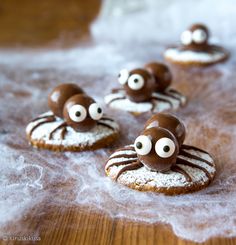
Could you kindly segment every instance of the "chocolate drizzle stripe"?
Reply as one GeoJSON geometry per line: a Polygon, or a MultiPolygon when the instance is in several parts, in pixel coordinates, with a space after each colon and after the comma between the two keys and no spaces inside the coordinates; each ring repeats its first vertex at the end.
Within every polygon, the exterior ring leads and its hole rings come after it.
{"type": "Polygon", "coordinates": [[[110,125],[105,123],[105,122],[98,121],[97,124],[100,125],[101,125],[108,128],[112,130],[114,130],[114,127],[110,125]]]}
{"type": "Polygon", "coordinates": [[[64,140],[65,138],[66,133],[67,135],[67,127],[66,126],[62,129],[61,134],[61,139],[64,140]]]}
{"type": "Polygon", "coordinates": [[[116,150],[116,152],[128,150],[136,152],[135,151],[135,150],[134,146],[130,145],[124,147],[122,148],[118,148],[120,149],[116,150]]]}
{"type": "Polygon", "coordinates": [[[115,88],[111,90],[112,94],[116,93],[120,91],[124,91],[124,89],[122,88],[115,88]]]}
{"type": "Polygon", "coordinates": [[[213,163],[206,160],[198,156],[192,154],[183,150],[180,150],[180,155],[184,155],[183,156],[191,158],[205,163],[210,166],[213,166],[213,163]]]}
{"type": "Polygon", "coordinates": [[[205,168],[195,164],[186,160],[181,158],[177,158],[177,159],[176,163],[179,164],[180,164],[192,167],[192,168],[196,168],[202,170],[210,180],[211,178],[211,177],[209,173],[205,168]]]}
{"type": "Polygon", "coordinates": [[[108,163],[110,159],[109,159],[105,168],[106,168],[106,170],[111,167],[115,166],[119,167],[118,166],[129,164],[135,161],[136,161],[136,159],[132,159],[124,161],[118,162],[116,162],[109,164],[108,163]]]}
{"type": "Polygon", "coordinates": [[[193,181],[192,180],[191,176],[182,168],[180,166],[174,165],[171,167],[171,169],[173,172],[177,172],[183,175],[184,175],[185,179],[189,182],[193,181]]]}
{"type": "Polygon", "coordinates": [[[49,118],[53,116],[53,117],[55,116],[51,114],[49,115],[42,116],[32,119],[34,120],[29,121],[32,123],[39,120],[49,118]]]}
{"type": "Polygon", "coordinates": [[[45,120],[41,122],[40,122],[31,129],[29,133],[29,136],[31,136],[34,130],[38,127],[46,123],[53,122],[57,121],[56,120],[54,116],[50,116],[52,117],[49,117],[45,120]]]}
{"type": "Polygon", "coordinates": [[[63,123],[57,126],[54,130],[50,132],[49,136],[49,140],[51,140],[53,135],[57,130],[61,128],[66,127],[67,123],[66,125],[66,122],[63,122],[63,123]]]}
{"type": "Polygon", "coordinates": [[[171,88],[166,91],[174,94],[176,94],[180,97],[184,96],[176,90],[172,88],[171,88]]]}
{"type": "Polygon", "coordinates": [[[124,172],[132,170],[135,170],[143,166],[141,162],[137,161],[135,162],[134,162],[126,166],[119,170],[115,177],[115,180],[117,180],[120,175],[124,172]]]}
{"type": "Polygon", "coordinates": [[[102,120],[114,122],[115,121],[111,118],[107,117],[103,117],[99,120],[102,120]]]}
{"type": "Polygon", "coordinates": [[[136,153],[132,154],[128,155],[130,154],[123,154],[112,156],[109,158],[109,160],[119,158],[128,158],[126,159],[133,158],[131,159],[137,158],[137,154],[136,153]]]}
{"type": "Polygon", "coordinates": [[[161,98],[157,96],[152,96],[152,98],[151,99],[164,102],[167,103],[172,107],[173,107],[173,103],[169,100],[164,98],[161,98]]]}
{"type": "Polygon", "coordinates": [[[209,153],[201,149],[194,146],[187,145],[183,144],[181,147],[181,149],[192,150],[190,149],[204,153],[208,155],[209,155],[209,153]]]}
{"type": "Polygon", "coordinates": [[[181,102],[181,98],[179,96],[175,96],[177,95],[171,93],[167,91],[164,91],[163,94],[165,94],[165,95],[170,97],[180,102],[181,102]]]}
{"type": "Polygon", "coordinates": [[[126,97],[124,96],[120,97],[117,97],[112,99],[107,103],[109,104],[113,103],[115,101],[126,99],[126,97]]]}

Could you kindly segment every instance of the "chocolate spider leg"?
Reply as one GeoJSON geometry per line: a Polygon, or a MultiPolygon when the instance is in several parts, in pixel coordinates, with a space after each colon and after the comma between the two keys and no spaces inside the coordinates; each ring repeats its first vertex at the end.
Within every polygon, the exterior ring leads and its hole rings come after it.
{"type": "Polygon", "coordinates": [[[49,117],[45,120],[39,123],[32,128],[29,133],[29,136],[31,136],[34,130],[38,127],[46,123],[57,121],[56,120],[54,116],[51,117],[49,117]]]}
{"type": "Polygon", "coordinates": [[[54,117],[55,119],[55,116],[53,115],[46,115],[44,116],[38,117],[31,120],[30,122],[34,122],[38,120],[43,119],[54,117]]]}
{"type": "Polygon", "coordinates": [[[100,125],[104,126],[110,129],[114,130],[114,128],[108,124],[107,124],[104,122],[102,122],[98,121],[97,124],[100,125]]]}
{"type": "Polygon", "coordinates": [[[201,161],[209,165],[209,166],[213,166],[213,163],[210,162],[198,156],[197,156],[185,151],[186,150],[180,149],[180,154],[187,157],[197,160],[201,161]]]}
{"type": "Polygon", "coordinates": [[[182,144],[181,147],[181,149],[192,150],[190,149],[194,150],[199,151],[203,153],[207,154],[209,153],[201,149],[194,146],[193,146],[182,144]]]}
{"type": "Polygon", "coordinates": [[[121,151],[128,150],[126,151],[130,150],[135,151],[135,150],[134,146],[130,145],[123,147],[116,150],[116,152],[121,151]]]}
{"type": "MultiPolygon", "coordinates": [[[[135,159],[131,159],[133,160],[128,160],[120,162],[116,162],[112,163],[105,167],[107,168],[104,169],[108,170],[107,169],[113,166],[117,166],[126,165],[134,162],[135,161],[137,160],[135,159]]],[[[107,161],[108,162],[110,159],[107,161]]]]}
{"type": "Polygon", "coordinates": [[[130,155],[124,154],[116,155],[112,157],[109,158],[109,160],[119,158],[128,158],[126,159],[133,158],[137,158],[137,154],[135,153],[131,154],[128,154],[130,155]]]}
{"type": "Polygon", "coordinates": [[[180,167],[176,165],[173,165],[171,168],[171,169],[173,172],[177,172],[185,176],[185,179],[189,182],[193,181],[192,180],[191,176],[183,169],[180,167]]]}
{"type": "Polygon", "coordinates": [[[114,88],[114,90],[113,88],[111,92],[114,93],[121,91],[125,91],[124,90],[123,88],[114,88]]]}
{"type": "Polygon", "coordinates": [[[144,165],[139,161],[137,161],[133,163],[126,166],[119,170],[115,177],[115,180],[117,180],[120,175],[124,172],[126,171],[135,170],[140,168],[144,165]]]}
{"type": "Polygon", "coordinates": [[[166,99],[153,96],[152,99],[156,99],[155,100],[167,103],[172,107],[173,107],[173,106],[172,102],[166,99]]]}
{"type": "Polygon", "coordinates": [[[196,168],[202,170],[210,180],[211,178],[211,177],[209,173],[205,168],[195,164],[186,160],[181,158],[177,158],[176,162],[177,164],[181,164],[192,167],[192,168],[196,168]]]}
{"type": "Polygon", "coordinates": [[[152,106],[151,108],[151,112],[153,112],[156,106],[156,102],[157,100],[152,98],[150,102],[152,106]]]}
{"type": "Polygon", "coordinates": [[[58,126],[52,131],[50,132],[49,136],[49,140],[51,140],[53,135],[57,130],[67,126],[66,122],[64,122],[58,126]]]}
{"type": "Polygon", "coordinates": [[[180,103],[181,101],[181,100],[179,96],[176,96],[176,93],[172,93],[168,91],[164,91],[163,94],[165,94],[165,95],[170,97],[174,99],[179,101],[180,103]]]}
{"type": "Polygon", "coordinates": [[[111,118],[104,116],[99,120],[102,120],[114,122],[115,121],[111,118]]]}
{"type": "Polygon", "coordinates": [[[64,127],[63,128],[61,132],[61,139],[64,140],[65,138],[66,133],[67,135],[67,127],[66,126],[64,127]]]}
{"type": "Polygon", "coordinates": [[[115,98],[108,102],[108,104],[110,104],[114,102],[115,101],[126,99],[126,97],[124,96],[116,98],[115,98]]]}

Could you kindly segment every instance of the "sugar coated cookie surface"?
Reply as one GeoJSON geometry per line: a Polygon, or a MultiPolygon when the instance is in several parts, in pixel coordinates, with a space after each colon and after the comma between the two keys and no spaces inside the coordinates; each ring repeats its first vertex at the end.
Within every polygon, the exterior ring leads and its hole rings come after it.
{"type": "Polygon", "coordinates": [[[118,109],[127,111],[131,113],[137,113],[137,114],[146,112],[151,111],[155,113],[155,112],[159,112],[171,110],[177,110],[177,109],[185,104],[187,100],[185,96],[181,94],[177,91],[173,89],[168,89],[164,92],[155,92],[152,94],[152,98],[150,101],[142,102],[136,102],[132,101],[126,96],[125,91],[121,90],[118,91],[108,95],[105,98],[105,103],[109,105],[111,107],[115,109],[118,109]]]}
{"type": "Polygon", "coordinates": [[[228,52],[219,46],[218,48],[216,48],[211,52],[196,52],[192,50],[185,50],[177,48],[170,48],[166,50],[164,55],[167,60],[174,63],[181,64],[187,64],[185,65],[191,64],[208,65],[223,61],[228,58],[228,52]]]}
{"type": "Polygon", "coordinates": [[[27,137],[32,145],[38,148],[43,148],[58,151],[78,151],[94,149],[101,148],[107,146],[111,143],[117,138],[118,134],[119,127],[117,123],[112,119],[108,117],[104,116],[99,120],[96,126],[89,131],[85,132],[76,132],[73,128],[69,126],[58,128],[64,121],[64,120],[58,117],[55,117],[51,111],[50,111],[39,116],[28,124],[26,130],[27,137]],[[55,131],[56,127],[58,130],[55,131]]]}
{"type": "Polygon", "coordinates": [[[188,146],[183,146],[182,150],[178,157],[180,160],[176,165],[185,171],[188,177],[184,174],[170,170],[167,172],[163,173],[152,171],[142,165],[133,170],[126,166],[130,166],[138,160],[136,152],[132,144],[114,152],[109,158],[106,164],[106,173],[111,179],[115,180],[119,183],[140,191],[152,191],[162,193],[169,195],[182,194],[196,191],[205,188],[213,180],[216,170],[214,162],[211,156],[207,153],[194,147],[188,146]],[[120,170],[125,167],[127,170],[122,172],[116,180],[116,177],[120,170]],[[186,165],[185,159],[192,164],[186,165]]]}

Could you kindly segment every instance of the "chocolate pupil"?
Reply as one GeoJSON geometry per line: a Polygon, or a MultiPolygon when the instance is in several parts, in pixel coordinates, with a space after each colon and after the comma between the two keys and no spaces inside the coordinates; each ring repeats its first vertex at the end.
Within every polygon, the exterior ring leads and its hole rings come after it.
{"type": "Polygon", "coordinates": [[[99,114],[102,113],[102,109],[100,108],[98,108],[97,111],[99,114]]]}
{"type": "Polygon", "coordinates": [[[142,148],[142,143],[141,142],[137,142],[136,145],[137,148],[140,149],[142,148]]]}
{"type": "Polygon", "coordinates": [[[81,112],[79,111],[78,111],[74,114],[78,117],[82,116],[81,115],[81,112]]]}
{"type": "Polygon", "coordinates": [[[118,74],[118,78],[122,77],[121,76],[121,74],[118,74]]]}
{"type": "Polygon", "coordinates": [[[138,83],[138,79],[137,78],[133,80],[135,81],[133,82],[138,83]]]}
{"type": "Polygon", "coordinates": [[[167,144],[165,147],[164,145],[163,151],[165,152],[169,152],[170,148],[167,144]]]}

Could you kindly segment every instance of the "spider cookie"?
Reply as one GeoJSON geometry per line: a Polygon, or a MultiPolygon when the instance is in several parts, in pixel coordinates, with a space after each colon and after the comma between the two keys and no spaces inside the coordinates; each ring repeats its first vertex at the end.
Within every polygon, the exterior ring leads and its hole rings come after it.
{"type": "Polygon", "coordinates": [[[107,146],[113,142],[118,137],[119,125],[112,119],[103,115],[103,111],[101,107],[79,87],[75,84],[61,84],[54,89],[50,94],[48,98],[48,105],[51,110],[37,117],[29,123],[26,129],[27,138],[32,145],[38,148],[43,148],[58,151],[79,151],[97,149],[107,146]]]}
{"type": "Polygon", "coordinates": [[[210,36],[208,28],[202,24],[193,24],[189,29],[184,31],[181,35],[181,45],[177,47],[172,47],[167,49],[164,54],[166,60],[170,61],[170,62],[179,64],[184,65],[209,65],[220,62],[226,60],[229,56],[229,52],[222,47],[215,45],[209,43],[209,36],[210,36]]]}
{"type": "Polygon", "coordinates": [[[105,97],[105,102],[111,107],[116,109],[125,110],[135,115],[137,115],[146,112],[160,112],[170,110],[175,110],[182,106],[186,103],[186,97],[174,89],[170,88],[170,85],[172,81],[172,76],[168,67],[163,64],[159,63],[149,63],[143,68],[135,69],[131,71],[124,69],[120,71],[118,78],[119,83],[123,86],[121,87],[123,88],[113,89],[111,94],[110,94],[105,97]]]}
{"type": "Polygon", "coordinates": [[[200,190],[207,186],[214,178],[216,170],[214,161],[210,154],[203,150],[193,146],[183,144],[185,137],[185,128],[183,124],[179,119],[172,115],[160,113],[152,116],[147,122],[142,132],[135,140],[134,144],[126,146],[116,151],[111,155],[106,163],[105,170],[108,176],[119,183],[140,191],[150,191],[162,193],[169,195],[183,194],[200,190]]]}

